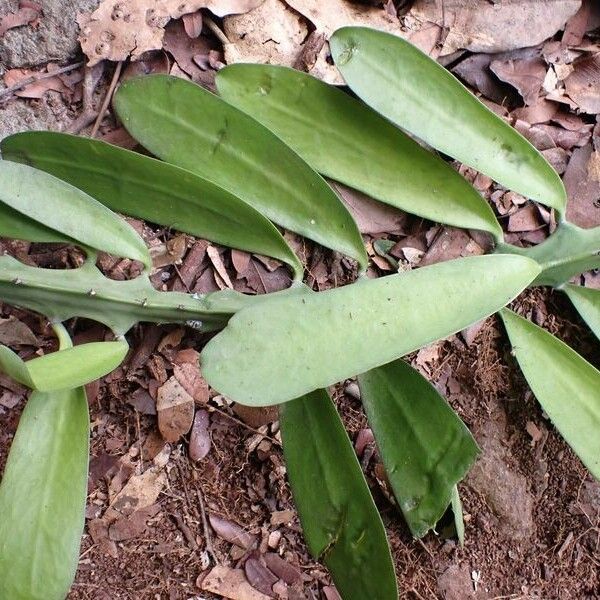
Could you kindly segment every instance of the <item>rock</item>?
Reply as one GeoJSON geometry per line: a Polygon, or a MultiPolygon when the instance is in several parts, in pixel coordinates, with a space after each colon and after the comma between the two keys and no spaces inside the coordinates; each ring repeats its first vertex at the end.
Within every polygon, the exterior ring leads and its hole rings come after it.
{"type": "Polygon", "coordinates": [[[437,581],[439,593],[444,600],[467,600],[471,598],[475,598],[471,577],[469,570],[466,566],[455,565],[451,565],[439,576],[437,581]]]}
{"type": "Polygon", "coordinates": [[[528,487],[527,478],[514,470],[507,461],[506,450],[502,442],[505,424],[503,414],[496,413],[484,424],[479,432],[475,432],[475,436],[482,449],[481,457],[473,467],[467,478],[466,482],[484,498],[494,517],[498,531],[508,539],[524,541],[532,537],[535,528],[533,518],[534,498],[528,487]]]}
{"type": "MultiPolygon", "coordinates": [[[[78,13],[95,10],[100,0],[45,0],[42,4],[42,14],[39,20],[39,27],[24,26],[9,30],[0,40],[0,61],[5,67],[14,68],[41,65],[50,61],[64,63],[77,52],[79,46],[77,38],[79,30],[76,19],[78,13]]],[[[3,13],[14,12],[18,9],[18,0],[8,0],[3,3],[3,13]]]]}
{"type": "Polygon", "coordinates": [[[72,120],[63,101],[56,92],[48,92],[47,97],[36,101],[30,101],[13,98],[4,106],[0,105],[0,140],[13,133],[30,130],[63,130],[72,120]]]}

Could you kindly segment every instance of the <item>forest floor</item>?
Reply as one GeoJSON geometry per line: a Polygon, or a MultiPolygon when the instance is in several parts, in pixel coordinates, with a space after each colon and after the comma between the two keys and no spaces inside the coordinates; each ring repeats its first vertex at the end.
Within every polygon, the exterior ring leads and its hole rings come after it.
{"type": "MultiPolygon", "coordinates": [[[[327,36],[345,23],[369,25],[402,34],[461,78],[488,106],[507,119],[539,149],[563,177],[569,197],[568,217],[583,227],[600,226],[600,10],[593,0],[507,1],[467,0],[357,3],[344,0],[229,0],[243,14],[219,17],[218,0],[195,13],[171,20],[159,45],[130,61],[131,52],[151,48],[151,32],[137,31],[137,40],[116,39],[110,49],[97,47],[94,27],[78,47],[76,14],[96,8],[97,0],[43,3],[11,0],[0,6],[0,137],[27,129],[51,129],[90,135],[130,148],[135,145],[104,101],[118,81],[138,73],[169,72],[213,89],[215,70],[237,60],[287,64],[339,84],[339,77],[327,56],[327,36]]],[[[79,567],[69,600],[185,600],[228,597],[237,600],[338,598],[327,572],[309,556],[286,478],[276,410],[236,406],[209,388],[190,366],[208,338],[189,329],[142,324],[128,334],[131,351],[122,367],[88,388],[92,424],[89,493],[79,567]],[[192,430],[175,443],[166,443],[157,428],[156,397],[176,381],[195,389],[196,414],[192,430]],[[113,511],[114,499],[124,492],[144,499],[143,508],[124,516],[113,511]]],[[[491,317],[469,329],[406,357],[444,394],[477,439],[483,454],[460,487],[467,537],[462,548],[444,525],[421,540],[413,539],[385,483],[385,474],[352,380],[331,390],[384,520],[396,563],[401,599],[600,599],[600,487],[550,424],[522,377],[498,318],[491,317]]],[[[247,293],[267,293],[289,285],[288,271],[275,261],[230,250],[174,231],[129,219],[149,244],[156,265],[151,279],[158,289],[207,292],[230,286],[247,293]]],[[[341,193],[358,222],[371,258],[370,277],[486,251],[488,240],[480,234],[444,227],[384,206],[345,188],[341,193]]],[[[457,163],[455,167],[487,198],[505,228],[507,242],[524,245],[540,243],[555,226],[552,213],[457,163]]],[[[600,345],[563,295],[544,288],[523,292],[512,307],[564,340],[596,366],[600,365],[600,345]]],[[[0,303],[0,338],[26,359],[55,349],[48,322],[41,316],[0,303]]],[[[308,284],[320,291],[353,281],[354,267],[340,256],[285,233],[306,266],[308,284]]],[[[79,257],[74,248],[0,240],[0,249],[32,265],[73,269],[79,257]]],[[[26,399],[25,389],[0,374],[0,470],[4,463],[26,399]]],[[[81,319],[68,324],[76,342],[103,340],[109,334],[104,327],[81,319]]],[[[122,280],[135,274],[136,264],[103,256],[99,265],[108,276],[122,280]]],[[[600,275],[591,272],[581,277],[586,286],[600,288],[600,275]]]]}

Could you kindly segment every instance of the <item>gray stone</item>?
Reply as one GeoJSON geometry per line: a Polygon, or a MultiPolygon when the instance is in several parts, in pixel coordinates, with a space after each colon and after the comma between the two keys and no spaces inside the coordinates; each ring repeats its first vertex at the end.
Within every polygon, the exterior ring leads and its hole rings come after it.
{"type": "MultiPolygon", "coordinates": [[[[37,29],[30,26],[24,26],[8,30],[0,40],[0,63],[9,68],[31,67],[52,62],[64,63],[78,51],[78,42],[77,38],[79,30],[76,20],[78,13],[95,10],[100,0],[36,0],[42,7],[42,13],[39,19],[40,23],[37,29]]],[[[18,0],[0,0],[0,16],[16,11],[18,7],[18,0]]]]}
{"type": "Polygon", "coordinates": [[[529,489],[527,478],[511,467],[507,459],[507,453],[502,441],[505,430],[504,414],[496,412],[480,430],[475,432],[475,436],[482,449],[482,454],[467,477],[467,483],[483,497],[487,505],[491,510],[498,531],[508,539],[525,541],[531,538],[535,530],[533,515],[534,507],[534,498],[529,489]]]}
{"type": "Polygon", "coordinates": [[[4,106],[0,105],[0,140],[13,133],[30,130],[64,130],[72,120],[71,116],[67,110],[59,94],[55,92],[49,92],[44,99],[32,101],[17,98],[13,98],[4,106]]]}
{"type": "Polygon", "coordinates": [[[445,600],[463,600],[474,599],[476,596],[474,591],[470,573],[468,567],[457,565],[452,565],[445,570],[438,578],[437,583],[440,596],[445,600]]]}

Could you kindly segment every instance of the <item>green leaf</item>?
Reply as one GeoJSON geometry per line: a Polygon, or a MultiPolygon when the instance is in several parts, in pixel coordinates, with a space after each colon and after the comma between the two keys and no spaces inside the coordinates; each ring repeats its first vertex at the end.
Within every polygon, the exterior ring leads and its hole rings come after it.
{"type": "Polygon", "coordinates": [[[128,350],[128,344],[124,341],[93,342],[57,351],[25,362],[13,352],[5,346],[0,346],[0,370],[31,389],[47,392],[64,389],[72,389],[96,380],[114,370],[123,361],[128,350]]]}
{"type": "Polygon", "coordinates": [[[25,362],[13,351],[9,348],[3,345],[0,345],[0,372],[3,372],[10,377],[19,383],[31,389],[36,388],[25,362]]]}
{"type": "Polygon", "coordinates": [[[269,220],[249,205],[224,189],[199,176],[170,164],[93,139],[52,132],[27,132],[7,137],[1,142],[2,157],[30,165],[48,172],[82,190],[112,210],[166,226],[228,246],[273,257],[289,264],[301,279],[302,267],[298,259],[278,231],[269,220]]]}
{"type": "Polygon", "coordinates": [[[330,39],[331,52],[337,67],[352,90],[364,101],[389,120],[446,154],[488,175],[506,187],[564,212],[566,201],[566,192],[558,174],[535,148],[522,136],[483,104],[450,73],[435,61],[405,40],[391,34],[363,27],[344,27],[337,30],[330,39]]]}
{"type": "Polygon", "coordinates": [[[313,557],[327,566],[343,600],[397,600],[398,594],[393,564],[383,525],[349,439],[334,406],[325,390],[318,390],[310,394],[292,401],[280,407],[280,422],[287,473],[308,547],[313,557]]]}
{"type": "Polygon", "coordinates": [[[438,391],[417,371],[401,359],[363,373],[358,379],[363,404],[391,485],[401,510],[414,536],[421,537],[434,528],[450,504],[454,487],[465,476],[477,457],[479,449],[469,431],[438,391]]]}
{"type": "Polygon", "coordinates": [[[363,103],[307,74],[286,67],[237,63],[219,71],[216,82],[219,93],[228,102],[252,116],[273,131],[320,173],[357,189],[383,202],[428,219],[454,226],[488,231],[498,240],[502,240],[502,230],[489,205],[471,185],[445,162],[426,150],[404,133],[363,103]]]}
{"type": "Polygon", "coordinates": [[[537,262],[543,270],[533,283],[533,285],[547,285],[559,287],[574,276],[589,270],[600,267],[600,227],[589,229],[584,229],[567,222],[562,222],[553,233],[543,242],[532,247],[522,248],[502,243],[497,246],[495,252],[503,254],[516,254],[529,257],[537,262]]]}
{"type": "Polygon", "coordinates": [[[145,244],[132,227],[101,204],[80,190],[53,176],[29,166],[1,160],[0,168],[0,234],[7,236],[19,235],[23,240],[29,232],[32,236],[32,241],[68,241],[123,257],[138,260],[147,266],[151,266],[151,260],[145,244]],[[44,229],[53,229],[53,237],[44,235],[44,229]],[[42,225],[42,228],[34,227],[32,220],[42,225]],[[10,207],[10,211],[4,212],[3,206],[10,207]],[[19,222],[18,214],[26,218],[19,222]],[[5,229],[4,216],[8,216],[5,229]]]}
{"type": "Polygon", "coordinates": [[[505,325],[516,358],[531,389],[542,407],[566,441],[573,449],[595,478],[600,479],[600,372],[567,345],[543,329],[507,309],[503,309],[500,313],[505,325]]]}
{"type": "Polygon", "coordinates": [[[577,311],[588,325],[595,335],[600,339],[600,290],[587,288],[570,284],[566,284],[562,289],[570,299],[577,311]]]}
{"type": "Polygon", "coordinates": [[[19,426],[12,444],[0,488],[0,597],[12,600],[64,600],[74,579],[79,557],[80,538],[83,532],[87,487],[89,425],[88,406],[83,388],[46,393],[33,392],[19,421],[19,426]]]}
{"type": "Polygon", "coordinates": [[[367,258],[362,239],[350,214],[327,183],[281,140],[258,122],[211,93],[192,83],[175,77],[153,75],[129,80],[123,83],[116,94],[114,102],[117,113],[127,129],[143,146],[162,159],[207,178],[238,196],[275,223],[354,258],[365,270],[367,258]]]}
{"type": "Polygon", "coordinates": [[[505,305],[529,284],[539,272],[538,264],[526,258],[509,255],[493,255],[459,259],[373,280],[364,279],[352,285],[309,295],[284,298],[266,298],[258,305],[239,312],[229,322],[227,327],[206,345],[201,355],[203,374],[212,387],[237,402],[250,405],[269,405],[287,401],[389,362],[435,340],[446,337],[491,314],[505,305]]]}

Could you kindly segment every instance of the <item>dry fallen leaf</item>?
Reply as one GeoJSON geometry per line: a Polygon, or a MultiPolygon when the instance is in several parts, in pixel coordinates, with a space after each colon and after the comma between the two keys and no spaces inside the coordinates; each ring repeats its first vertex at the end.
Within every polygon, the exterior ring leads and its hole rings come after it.
{"type": "Polygon", "coordinates": [[[597,202],[600,197],[600,181],[596,178],[599,159],[597,152],[593,152],[592,145],[588,145],[574,150],[564,176],[564,183],[568,194],[567,218],[574,223],[585,228],[600,226],[600,207],[597,202]]]}
{"type": "Polygon", "coordinates": [[[224,32],[231,43],[224,45],[225,59],[228,64],[236,62],[252,62],[292,66],[300,51],[300,46],[308,34],[308,29],[301,17],[289,9],[282,0],[266,0],[259,7],[245,14],[230,16],[224,19],[224,32]]]}
{"type": "Polygon", "coordinates": [[[0,318],[0,343],[5,345],[12,346],[24,345],[37,346],[38,344],[35,336],[29,327],[24,323],[12,315],[4,319],[0,318]]]}
{"type": "Polygon", "coordinates": [[[567,94],[577,105],[580,110],[589,114],[596,114],[600,113],[600,51],[575,62],[573,71],[564,81],[567,94]]]}
{"type": "Polygon", "coordinates": [[[189,455],[192,461],[196,462],[206,457],[211,447],[211,439],[209,429],[209,423],[210,421],[208,411],[202,409],[198,409],[195,414],[193,424],[190,435],[189,450],[189,455]]]}
{"type": "Polygon", "coordinates": [[[273,574],[258,558],[248,558],[244,565],[244,570],[247,578],[253,588],[269,596],[273,596],[273,585],[278,581],[278,577],[273,574]]]}
{"type": "Polygon", "coordinates": [[[233,600],[270,600],[271,597],[264,594],[253,588],[247,581],[243,570],[239,569],[234,569],[224,566],[216,566],[210,572],[201,582],[201,589],[221,596],[233,600]]]}
{"type": "Polygon", "coordinates": [[[212,528],[219,537],[246,550],[251,549],[256,543],[255,536],[249,533],[237,524],[213,514],[209,514],[209,518],[210,524],[212,528]]]}
{"type": "Polygon", "coordinates": [[[30,6],[22,6],[22,2],[16,13],[9,13],[0,19],[0,38],[10,29],[30,24],[38,18],[40,10],[41,9],[30,6]]]}
{"type": "Polygon", "coordinates": [[[542,87],[543,82],[546,74],[546,63],[542,58],[536,57],[535,58],[516,60],[495,60],[490,63],[490,68],[496,75],[499,79],[514,86],[518,91],[527,105],[534,104],[542,87]]]}
{"type": "Polygon", "coordinates": [[[581,4],[581,0],[502,0],[502,2],[483,0],[417,0],[409,14],[425,22],[432,22],[449,29],[440,55],[448,55],[460,49],[465,49],[475,52],[498,52],[537,45],[561,30],[569,18],[577,12],[581,4]]]}
{"type": "Polygon", "coordinates": [[[172,19],[178,19],[187,14],[195,13],[201,8],[207,8],[218,16],[246,12],[260,5],[264,0],[189,0],[185,2],[178,0],[103,0],[92,14],[79,14],[78,21],[81,30],[80,41],[83,51],[89,58],[88,66],[92,66],[102,60],[122,61],[130,56],[136,61],[145,51],[161,49],[165,25],[172,19]]]}
{"type": "MultiPolygon", "coordinates": [[[[14,93],[14,95],[25,98],[38,99],[43,98],[47,91],[55,91],[64,94],[69,94],[71,90],[58,75],[37,80],[23,87],[14,93]]],[[[30,77],[39,75],[41,72],[25,69],[9,69],[4,74],[3,78],[6,86],[10,87],[30,78],[30,77]]]]}
{"type": "Polygon", "coordinates": [[[179,382],[175,376],[171,376],[158,390],[156,407],[158,418],[158,427],[164,439],[170,442],[174,442],[187,433],[191,429],[194,416],[194,399],[179,382]]]}

